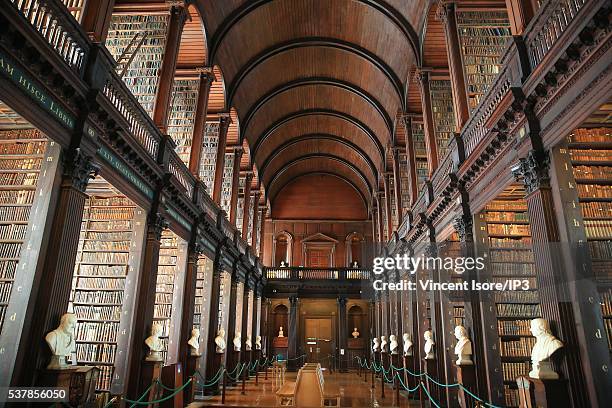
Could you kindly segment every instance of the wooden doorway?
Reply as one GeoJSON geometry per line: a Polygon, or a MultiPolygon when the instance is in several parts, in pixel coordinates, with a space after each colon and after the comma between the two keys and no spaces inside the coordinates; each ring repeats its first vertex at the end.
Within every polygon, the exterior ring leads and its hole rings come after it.
{"type": "Polygon", "coordinates": [[[331,249],[317,249],[313,248],[308,251],[308,259],[307,264],[309,267],[320,268],[326,268],[331,267],[330,260],[331,262],[331,249]]]}
{"type": "Polygon", "coordinates": [[[306,362],[320,363],[322,367],[330,368],[330,360],[329,356],[332,355],[332,348],[333,344],[332,337],[332,321],[331,317],[320,317],[316,318],[305,318],[305,332],[304,345],[306,353],[306,362]]]}

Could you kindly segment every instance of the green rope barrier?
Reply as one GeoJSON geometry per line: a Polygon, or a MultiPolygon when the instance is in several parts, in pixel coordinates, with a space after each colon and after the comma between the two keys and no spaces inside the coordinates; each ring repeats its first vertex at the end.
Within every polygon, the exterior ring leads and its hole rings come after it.
{"type": "Polygon", "coordinates": [[[408,389],[410,388],[406,386],[401,378],[402,377],[398,374],[396,374],[399,380],[399,381],[404,389],[410,393],[411,392],[416,392],[421,385],[420,383],[413,389],[408,389]]]}
{"type": "Polygon", "coordinates": [[[180,387],[175,390],[174,392],[167,396],[161,399],[152,401],[143,402],[139,400],[138,401],[134,401],[127,399],[125,399],[125,401],[132,404],[131,407],[133,407],[137,405],[145,405],[156,404],[167,401],[183,390],[192,382],[192,378],[190,378],[187,382],[180,387]]]}
{"type": "Polygon", "coordinates": [[[239,373],[235,376],[237,377],[233,377],[228,373],[226,373],[227,377],[233,381],[239,381],[241,375],[244,369],[247,364],[245,362],[240,369],[239,373]]]}
{"type": "MultiPolygon", "coordinates": [[[[155,382],[152,382],[137,401],[141,401],[142,399],[146,397],[146,396],[150,390],[155,384],[155,382]]],[[[132,408],[136,405],[134,404],[129,408],[132,408]]],[[[127,402],[127,399],[126,400],[127,402]]]]}
{"type": "Polygon", "coordinates": [[[429,392],[425,386],[421,381],[420,383],[422,388],[428,397],[431,403],[437,408],[441,408],[439,404],[433,399],[429,393],[429,392]]]}

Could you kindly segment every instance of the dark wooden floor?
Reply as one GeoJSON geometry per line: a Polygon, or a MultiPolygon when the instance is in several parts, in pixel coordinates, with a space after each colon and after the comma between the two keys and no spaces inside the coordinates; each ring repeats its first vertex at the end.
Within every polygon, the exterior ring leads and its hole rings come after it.
{"type": "MultiPolygon", "coordinates": [[[[364,382],[363,377],[359,377],[356,372],[330,374],[328,372],[324,374],[325,382],[337,383],[341,393],[341,407],[418,407],[418,401],[409,401],[403,392],[398,405],[395,396],[395,391],[388,385],[385,390],[386,398],[380,399],[380,380],[377,380],[375,391],[371,387],[371,382],[364,382]]],[[[255,385],[255,379],[249,380],[246,384],[246,395],[241,395],[241,387],[228,387],[226,391],[226,398],[225,405],[221,404],[221,396],[208,397],[204,400],[198,401],[189,406],[192,408],[212,406],[235,407],[275,407],[275,394],[272,386],[271,375],[268,380],[263,380],[263,373],[260,374],[259,386],[255,385]]],[[[295,381],[296,373],[287,373],[286,381],[295,381]]]]}

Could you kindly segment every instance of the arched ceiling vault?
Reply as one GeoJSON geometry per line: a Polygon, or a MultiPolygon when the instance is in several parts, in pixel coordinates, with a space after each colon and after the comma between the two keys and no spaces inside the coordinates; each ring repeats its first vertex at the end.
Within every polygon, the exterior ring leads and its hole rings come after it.
{"type": "Polygon", "coordinates": [[[428,0],[335,0],[331,2],[320,0],[227,0],[221,1],[193,0],[201,15],[206,31],[209,64],[220,65],[226,87],[226,106],[235,107],[240,121],[240,143],[246,141],[250,149],[250,161],[258,170],[259,178],[269,193],[270,201],[288,181],[305,174],[314,173],[333,174],[351,183],[369,203],[379,175],[385,168],[385,150],[393,141],[394,120],[398,111],[405,111],[406,94],[410,87],[410,66],[420,63],[420,48],[418,35],[428,8],[428,0]]]}

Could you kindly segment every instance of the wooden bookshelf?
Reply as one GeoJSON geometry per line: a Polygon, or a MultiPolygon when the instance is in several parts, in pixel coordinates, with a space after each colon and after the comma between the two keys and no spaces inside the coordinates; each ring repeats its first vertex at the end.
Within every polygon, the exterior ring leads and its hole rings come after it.
{"type": "Polygon", "coordinates": [[[220,122],[218,121],[208,121],[205,123],[205,127],[201,155],[201,161],[199,173],[201,179],[205,184],[209,193],[212,194],[214,187],[214,183],[216,163],[216,159],[219,140],[220,122]]]}
{"type": "Polygon", "coordinates": [[[159,73],[163,59],[168,23],[168,14],[114,14],[111,18],[107,39],[105,44],[113,57],[118,60],[137,34],[146,36],[140,48],[133,58],[123,77],[123,81],[131,91],[147,113],[152,117],[159,78],[159,73]]]}
{"type": "Polygon", "coordinates": [[[192,144],[192,135],[195,118],[195,113],[197,104],[199,85],[199,80],[191,79],[175,79],[173,85],[171,109],[168,121],[168,133],[172,138],[176,145],[176,152],[184,163],[188,166],[189,162],[192,144]]]}
{"type": "Polygon", "coordinates": [[[433,115],[434,129],[438,154],[439,162],[443,159],[448,149],[448,141],[452,138],[455,131],[455,117],[453,108],[452,87],[450,80],[444,80],[436,79],[430,81],[430,86],[431,100],[433,115]]]}
{"type": "Polygon", "coordinates": [[[469,106],[471,110],[476,108],[501,69],[500,60],[508,40],[511,36],[510,24],[506,10],[476,11],[457,11],[457,25],[460,41],[461,53],[465,75],[469,106]]]}
{"type": "Polygon", "coordinates": [[[223,175],[223,179],[221,193],[221,207],[229,216],[231,207],[231,201],[233,182],[233,175],[235,155],[234,153],[226,153],[225,157],[223,175]]]}
{"type": "Polygon", "coordinates": [[[400,185],[400,192],[402,207],[402,214],[404,214],[410,210],[411,197],[410,196],[410,178],[407,164],[408,162],[407,155],[404,150],[398,154],[399,165],[400,185]]]}
{"type": "Polygon", "coordinates": [[[578,199],[583,219],[584,230],[587,240],[594,276],[598,284],[598,289],[600,293],[603,324],[606,330],[609,349],[612,353],[612,187],[612,134],[609,128],[585,128],[574,130],[568,138],[568,147],[578,199]]]}
{"type": "Polygon", "coordinates": [[[245,189],[246,177],[244,176],[239,176],[238,189],[237,207],[236,212],[236,227],[242,235],[243,222],[244,214],[244,193],[245,189]]]}
{"type": "Polygon", "coordinates": [[[501,372],[503,376],[504,397],[506,406],[518,406],[518,391],[516,387],[516,377],[528,374],[531,350],[536,341],[529,331],[530,320],[541,316],[537,286],[534,254],[531,245],[531,234],[526,202],[522,188],[509,186],[498,198],[487,205],[484,212],[485,235],[488,246],[487,257],[487,276],[490,281],[502,283],[508,279],[520,279],[529,282],[529,290],[513,291],[495,291],[491,302],[494,306],[500,359],[501,372]]]}
{"type": "Polygon", "coordinates": [[[124,196],[112,195],[89,196],[85,204],[71,291],[69,310],[77,316],[76,339],[76,356],[78,364],[97,365],[101,370],[96,389],[101,392],[110,392],[117,347],[117,336],[122,316],[122,310],[131,246],[133,239],[133,224],[135,205],[124,196]]]}
{"type": "Polygon", "coordinates": [[[28,229],[32,206],[36,197],[35,191],[44,157],[47,141],[45,136],[35,129],[21,129],[17,130],[0,130],[0,299],[0,330],[1,332],[13,285],[20,261],[21,251],[28,229]]]}
{"type": "Polygon", "coordinates": [[[399,220],[397,212],[397,208],[395,200],[395,181],[393,175],[388,175],[389,193],[389,201],[391,217],[391,221],[393,230],[397,230],[399,226],[399,220]]]}
{"type": "Polygon", "coordinates": [[[248,211],[249,216],[248,220],[247,241],[248,245],[252,242],[253,220],[255,199],[252,195],[249,200],[249,207],[248,211]]]}
{"type": "Polygon", "coordinates": [[[425,142],[425,132],[423,123],[412,120],[411,123],[413,144],[415,152],[417,180],[418,191],[420,191],[428,176],[428,169],[427,156],[425,142]]]}

